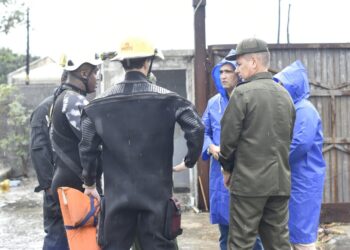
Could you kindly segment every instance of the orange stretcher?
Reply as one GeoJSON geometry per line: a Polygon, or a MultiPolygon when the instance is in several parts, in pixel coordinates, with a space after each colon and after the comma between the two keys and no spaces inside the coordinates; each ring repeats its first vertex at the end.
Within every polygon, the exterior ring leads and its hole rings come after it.
{"type": "Polygon", "coordinates": [[[99,202],[95,199],[84,194],[80,191],[73,188],[67,187],[59,187],[57,190],[62,214],[65,227],[70,250],[99,250],[101,249],[97,243],[96,234],[97,216],[100,210],[100,206],[99,202]]]}

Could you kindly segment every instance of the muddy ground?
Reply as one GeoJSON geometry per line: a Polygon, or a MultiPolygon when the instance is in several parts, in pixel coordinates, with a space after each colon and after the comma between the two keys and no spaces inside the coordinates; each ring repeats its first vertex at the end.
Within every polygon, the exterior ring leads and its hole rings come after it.
{"type": "MultiPolygon", "coordinates": [[[[11,187],[8,192],[0,193],[0,250],[37,250],[42,249],[42,244],[44,235],[42,221],[42,193],[34,193],[33,191],[36,184],[35,179],[22,179],[20,185],[16,187],[11,187]]],[[[180,250],[214,250],[219,249],[218,242],[219,233],[216,225],[210,225],[208,213],[196,213],[192,210],[187,209],[183,214],[182,220],[183,234],[177,238],[180,250]]],[[[350,224],[336,224],[327,231],[332,232],[319,239],[325,242],[319,242],[318,246],[320,250],[350,250],[350,224]]]]}
{"type": "MultiPolygon", "coordinates": [[[[0,193],[0,250],[37,250],[42,249],[42,244],[44,235],[42,221],[42,193],[34,193],[33,191],[36,184],[34,179],[23,179],[18,187],[11,187],[9,191],[4,193],[0,193]]],[[[191,210],[184,212],[182,221],[183,233],[178,239],[179,248],[182,250],[209,250],[218,249],[217,238],[218,240],[218,230],[216,226],[210,225],[208,213],[196,213],[191,210]]]]}

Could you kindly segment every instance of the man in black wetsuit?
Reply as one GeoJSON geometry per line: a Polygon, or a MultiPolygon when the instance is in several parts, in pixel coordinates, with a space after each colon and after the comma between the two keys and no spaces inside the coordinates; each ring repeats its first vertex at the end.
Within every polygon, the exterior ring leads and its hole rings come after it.
{"type": "Polygon", "coordinates": [[[174,168],[174,171],[190,168],[194,166],[201,152],[204,134],[204,127],[192,103],[177,94],[149,82],[147,76],[150,75],[153,59],[161,56],[160,52],[147,42],[138,38],[130,38],[122,43],[117,55],[113,60],[120,60],[126,72],[124,81],[113,86],[85,107],[82,116],[82,140],[79,146],[82,164],[84,169],[83,174],[85,186],[85,193],[98,197],[95,187],[96,158],[99,152],[97,147],[103,143],[103,161],[105,201],[104,250],[129,250],[136,236],[142,250],[176,250],[176,243],[164,231],[166,219],[166,206],[172,195],[173,180],[172,182],[173,165],[172,161],[174,148],[174,127],[177,122],[184,132],[188,150],[183,162],[174,168]]]}
{"type": "MultiPolygon", "coordinates": [[[[83,184],[81,176],[82,170],[79,155],[78,145],[81,139],[80,118],[82,108],[89,103],[86,94],[95,92],[99,74],[99,66],[102,61],[93,56],[90,58],[68,58],[65,68],[67,72],[67,80],[59,87],[54,96],[54,101],[52,113],[51,134],[51,140],[54,151],[57,156],[56,165],[56,170],[52,182],[51,189],[57,203],[58,201],[57,188],[63,186],[75,188],[83,192],[83,184]]],[[[98,180],[101,175],[101,171],[97,169],[98,180]]],[[[61,217],[62,225],[63,221],[61,217]]]]}

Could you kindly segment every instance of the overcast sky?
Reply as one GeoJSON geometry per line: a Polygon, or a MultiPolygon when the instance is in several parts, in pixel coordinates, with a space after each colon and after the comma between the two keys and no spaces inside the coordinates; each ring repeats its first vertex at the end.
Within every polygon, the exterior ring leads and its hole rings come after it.
{"type": "MultiPolygon", "coordinates": [[[[30,8],[31,24],[30,37],[31,54],[39,56],[50,56],[56,59],[63,53],[70,53],[78,51],[88,51],[99,52],[116,50],[121,39],[130,35],[142,36],[153,42],[161,49],[194,49],[194,28],[192,0],[101,0],[97,1],[87,0],[25,0],[30,8]]],[[[249,37],[257,37],[263,39],[269,43],[276,43],[277,39],[278,9],[278,0],[207,0],[206,11],[206,39],[207,45],[237,43],[242,39],[249,37]]],[[[286,31],[286,23],[288,11],[288,4],[291,3],[290,26],[290,42],[295,43],[323,43],[350,42],[350,34],[349,29],[350,23],[349,0],[281,0],[281,42],[285,43],[287,38],[286,31]]],[[[25,54],[26,48],[26,35],[25,25],[18,27],[8,35],[0,35],[0,47],[8,47],[17,53],[25,54]]]]}

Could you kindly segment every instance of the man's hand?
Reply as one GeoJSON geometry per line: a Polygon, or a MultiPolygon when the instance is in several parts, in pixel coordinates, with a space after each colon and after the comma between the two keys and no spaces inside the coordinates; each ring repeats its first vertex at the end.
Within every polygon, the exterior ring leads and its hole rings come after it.
{"type": "Polygon", "coordinates": [[[53,195],[52,192],[51,188],[49,188],[44,191],[49,195],[53,195]]]}
{"type": "Polygon", "coordinates": [[[209,153],[212,154],[215,159],[218,160],[219,157],[220,147],[213,144],[210,144],[209,147],[209,153]]]}
{"type": "Polygon", "coordinates": [[[189,169],[185,166],[185,162],[183,162],[173,167],[173,172],[179,172],[189,169]]]}
{"type": "Polygon", "coordinates": [[[84,195],[85,194],[89,196],[92,196],[98,200],[99,202],[100,200],[100,196],[96,188],[95,187],[91,188],[85,187],[84,195]]]}
{"type": "Polygon", "coordinates": [[[226,171],[222,168],[221,167],[221,171],[223,175],[223,179],[224,185],[227,189],[229,189],[231,177],[231,173],[230,173],[226,171]]]}

